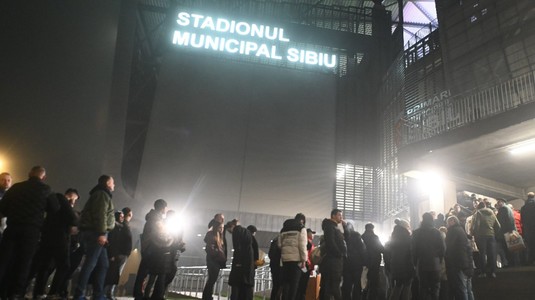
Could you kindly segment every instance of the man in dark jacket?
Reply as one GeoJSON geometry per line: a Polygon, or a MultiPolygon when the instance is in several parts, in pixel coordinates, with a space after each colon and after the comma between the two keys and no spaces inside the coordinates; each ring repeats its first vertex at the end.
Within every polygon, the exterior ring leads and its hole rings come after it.
{"type": "Polygon", "coordinates": [[[84,248],[85,254],[85,260],[80,271],[79,280],[74,293],[74,300],[85,300],[85,293],[91,274],[94,273],[93,290],[93,299],[100,300],[106,298],[103,290],[105,277],[109,266],[107,251],[106,246],[108,242],[108,232],[112,230],[115,224],[114,211],[114,206],[112,202],[112,194],[115,185],[112,177],[107,175],[103,175],[99,177],[97,185],[90,192],[90,196],[82,210],[79,224],[81,239],[81,244],[84,248]]]}
{"type": "Polygon", "coordinates": [[[143,299],[143,283],[149,272],[149,268],[151,264],[151,261],[156,252],[152,240],[158,231],[159,224],[162,224],[167,210],[167,203],[164,199],[159,199],[154,202],[154,209],[151,209],[147,214],[145,218],[146,220],[141,237],[141,254],[142,256],[134,284],[133,295],[136,300],[140,300],[143,299]]]}
{"type": "Polygon", "coordinates": [[[115,287],[119,282],[122,268],[126,262],[126,261],[132,250],[132,234],[128,225],[125,221],[125,216],[122,210],[115,212],[115,220],[116,220],[114,229],[109,234],[109,244],[108,248],[109,266],[105,281],[105,292],[108,299],[115,299],[115,287]]]}
{"type": "Polygon", "coordinates": [[[366,299],[376,299],[379,291],[380,273],[380,266],[382,259],[382,253],[384,253],[384,247],[380,241],[378,236],[374,232],[374,226],[371,222],[365,225],[365,231],[362,235],[362,239],[366,246],[368,257],[368,272],[367,277],[368,281],[368,285],[365,292],[366,294],[366,299]]]}
{"type": "Polygon", "coordinates": [[[528,257],[528,264],[532,264],[535,260],[535,194],[532,192],[528,192],[527,199],[523,207],[521,208],[522,232],[527,247],[528,257]]]}
{"type": "Polygon", "coordinates": [[[231,271],[229,275],[229,284],[232,288],[231,296],[231,300],[253,300],[254,273],[254,257],[252,243],[252,234],[246,229],[239,225],[238,220],[235,219],[227,223],[226,228],[227,231],[232,234],[232,238],[234,251],[232,262],[231,271]]]}
{"type": "Polygon", "coordinates": [[[446,244],[445,260],[447,276],[450,289],[450,291],[455,299],[474,299],[472,292],[471,278],[473,275],[473,267],[472,250],[468,239],[466,233],[462,227],[459,220],[456,216],[450,216],[447,220],[448,229],[445,240],[446,244]]]}
{"type": "Polygon", "coordinates": [[[347,258],[345,259],[343,273],[342,296],[344,300],[360,300],[362,297],[361,277],[363,269],[367,262],[367,256],[366,247],[361,237],[360,233],[354,230],[352,226],[348,226],[349,234],[348,232],[346,241],[347,247],[347,258]]]}
{"type": "Polygon", "coordinates": [[[414,265],[417,267],[417,274],[419,282],[419,299],[434,299],[438,300],[439,296],[440,282],[440,274],[441,265],[445,252],[445,245],[440,233],[434,226],[433,218],[430,213],[423,213],[421,226],[413,232],[412,244],[414,265]]]}
{"type": "MultiPolygon", "coordinates": [[[[47,214],[42,231],[42,236],[38,251],[33,261],[37,271],[33,294],[34,298],[45,295],[45,289],[49,276],[56,267],[56,275],[66,274],[70,266],[70,228],[76,225],[77,218],[72,207],[66,197],[73,197],[71,194],[58,194],[60,193],[49,196],[56,198],[51,201],[58,201],[60,208],[56,213],[47,214]]],[[[76,193],[74,197],[78,197],[76,193]]]]}
{"type": "Polygon", "coordinates": [[[69,244],[68,248],[69,252],[69,268],[65,270],[58,268],[55,273],[53,280],[48,293],[48,298],[68,298],[68,291],[69,281],[73,274],[80,264],[84,255],[83,247],[80,246],[80,236],[78,227],[81,213],[73,208],[74,207],[79,198],[79,194],[77,190],[73,188],[69,188],[65,193],[65,196],[75,216],[74,225],[69,228],[69,244]]]}
{"type": "Polygon", "coordinates": [[[270,261],[270,269],[272,280],[272,289],[270,299],[275,300],[280,300],[282,292],[282,278],[281,255],[281,250],[278,244],[278,240],[279,236],[277,236],[271,241],[268,254],[270,261]]]}
{"type": "MultiPolygon", "coordinates": [[[[0,282],[5,283],[10,280],[7,296],[15,298],[24,298],[25,290],[27,280],[30,270],[32,258],[36,252],[41,234],[41,230],[44,220],[45,213],[55,213],[59,208],[57,199],[48,197],[51,193],[50,187],[43,182],[46,176],[46,170],[40,166],[34,166],[29,173],[29,179],[23,182],[17,183],[8,190],[0,201],[0,215],[7,218],[7,226],[0,244],[0,282]]],[[[3,291],[3,295],[6,295],[6,291],[3,291]]]]}
{"type": "Polygon", "coordinates": [[[341,300],[342,298],[340,286],[343,272],[343,263],[344,259],[347,255],[347,251],[344,234],[338,227],[338,225],[343,223],[342,211],[338,209],[333,209],[330,215],[330,219],[324,219],[322,222],[322,227],[324,234],[324,242],[321,246],[321,253],[324,257],[321,262],[320,267],[321,276],[322,276],[320,284],[320,300],[328,300],[332,296],[336,300],[341,300]]]}
{"type": "Polygon", "coordinates": [[[516,230],[516,228],[513,211],[507,204],[505,199],[501,198],[498,198],[496,204],[497,212],[496,217],[501,226],[500,229],[496,235],[496,239],[497,243],[498,253],[501,257],[502,267],[507,267],[512,264],[516,264],[516,260],[512,254],[508,249],[507,244],[505,240],[505,234],[516,230]]]}

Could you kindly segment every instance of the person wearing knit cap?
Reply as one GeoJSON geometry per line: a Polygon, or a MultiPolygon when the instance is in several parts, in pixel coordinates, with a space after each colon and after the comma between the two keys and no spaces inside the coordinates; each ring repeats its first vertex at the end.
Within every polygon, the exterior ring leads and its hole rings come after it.
{"type": "Polygon", "coordinates": [[[396,219],[395,219],[394,223],[406,229],[410,234],[411,230],[412,232],[411,227],[408,221],[404,219],[398,219],[400,218],[396,219]]]}

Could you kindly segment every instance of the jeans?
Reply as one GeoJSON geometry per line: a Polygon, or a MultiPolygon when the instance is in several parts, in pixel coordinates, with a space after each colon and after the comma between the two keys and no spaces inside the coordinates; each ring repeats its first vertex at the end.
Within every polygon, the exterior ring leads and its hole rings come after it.
{"type": "Polygon", "coordinates": [[[471,278],[467,276],[461,270],[457,270],[448,270],[447,275],[450,288],[450,295],[456,300],[473,300],[474,298],[472,290],[471,278]]]}
{"type": "Polygon", "coordinates": [[[221,267],[219,263],[214,261],[210,259],[207,259],[208,278],[204,288],[202,296],[202,300],[212,300],[214,286],[218,278],[219,273],[221,267]]]}
{"type": "Polygon", "coordinates": [[[494,236],[476,236],[475,238],[477,246],[479,250],[479,255],[481,270],[482,273],[489,273],[487,274],[495,273],[496,269],[497,254],[496,253],[496,241],[494,236]]]}
{"type": "Polygon", "coordinates": [[[76,287],[73,300],[85,300],[85,291],[89,280],[92,273],[94,273],[93,292],[93,299],[98,300],[102,300],[106,299],[103,290],[104,282],[109,266],[108,257],[106,248],[98,244],[98,238],[101,234],[94,231],[84,231],[80,233],[81,235],[81,240],[86,256],[85,261],[81,269],[78,285],[76,287]]]}

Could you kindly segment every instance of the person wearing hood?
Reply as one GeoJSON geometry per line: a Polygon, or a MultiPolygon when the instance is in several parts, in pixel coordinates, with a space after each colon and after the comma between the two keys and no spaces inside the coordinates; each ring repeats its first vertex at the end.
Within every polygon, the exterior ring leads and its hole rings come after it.
{"type": "Polygon", "coordinates": [[[473,275],[473,266],[472,249],[466,233],[463,228],[459,219],[455,216],[451,216],[447,218],[448,229],[445,240],[446,244],[445,261],[450,294],[455,299],[474,299],[472,288],[471,278],[473,275]]]}
{"type": "Polygon", "coordinates": [[[445,243],[439,230],[434,227],[433,216],[429,213],[423,213],[422,220],[420,227],[413,232],[412,241],[412,248],[413,262],[417,270],[417,275],[419,282],[419,299],[439,299],[440,283],[440,278],[441,264],[444,258],[445,252],[445,243]]]}
{"type": "Polygon", "coordinates": [[[106,246],[108,243],[108,232],[112,230],[115,226],[114,207],[112,200],[112,194],[115,185],[113,177],[107,175],[103,175],[98,178],[98,183],[90,192],[90,196],[85,205],[81,213],[79,226],[81,237],[81,244],[84,248],[85,254],[85,260],[80,272],[79,279],[74,295],[74,300],[81,300],[85,299],[85,291],[91,275],[93,272],[93,298],[98,300],[106,298],[103,290],[105,277],[109,266],[107,251],[106,246]]]}
{"type": "Polygon", "coordinates": [[[522,233],[527,247],[528,257],[528,264],[532,264],[535,260],[535,195],[533,192],[529,192],[525,203],[522,207],[520,212],[521,216],[522,228],[522,233]]]}
{"type": "Polygon", "coordinates": [[[167,208],[167,203],[164,199],[159,199],[154,202],[154,209],[151,209],[145,216],[146,223],[145,223],[141,237],[141,259],[134,285],[133,291],[133,295],[136,300],[142,300],[144,295],[143,288],[143,283],[149,272],[149,270],[153,257],[157,252],[157,245],[154,244],[154,239],[158,237],[158,229],[163,223],[167,208]]]}
{"type": "Polygon", "coordinates": [[[478,203],[478,209],[474,215],[472,223],[472,232],[479,250],[480,276],[484,277],[488,276],[493,278],[497,277],[495,273],[497,266],[497,261],[496,242],[495,235],[499,232],[501,228],[500,224],[492,210],[486,206],[484,202],[478,203]]]}
{"type": "Polygon", "coordinates": [[[355,231],[353,226],[349,223],[347,223],[348,234],[346,234],[347,256],[344,262],[342,292],[342,296],[344,300],[360,300],[362,297],[362,289],[361,280],[363,268],[367,263],[367,255],[366,246],[363,241],[359,232],[355,231]]]}
{"type": "Polygon", "coordinates": [[[389,275],[392,285],[391,293],[389,299],[400,299],[407,300],[411,298],[411,286],[416,272],[412,259],[411,236],[411,231],[409,223],[405,220],[401,219],[396,219],[394,228],[390,239],[385,245],[384,259],[385,265],[385,269],[389,275]]]}
{"type": "Polygon", "coordinates": [[[347,257],[347,251],[344,234],[341,230],[338,229],[338,224],[343,224],[343,220],[342,211],[338,209],[333,209],[330,215],[330,219],[325,218],[322,222],[322,227],[324,234],[324,242],[321,247],[321,253],[323,258],[320,264],[320,272],[322,277],[320,284],[320,300],[326,300],[332,297],[336,300],[342,300],[341,287],[340,288],[342,278],[344,257],[347,257]]]}
{"type": "Polygon", "coordinates": [[[252,244],[252,236],[250,231],[240,225],[238,219],[234,219],[227,223],[225,227],[228,232],[232,235],[232,239],[234,251],[232,262],[231,271],[229,275],[228,284],[232,287],[231,292],[231,300],[252,300],[254,296],[253,293],[255,270],[254,269],[254,256],[252,244]]]}
{"type": "Polygon", "coordinates": [[[366,245],[368,258],[367,267],[368,267],[367,280],[367,286],[364,292],[366,299],[374,299],[378,298],[380,287],[380,278],[381,276],[380,267],[382,259],[382,255],[384,252],[384,247],[377,235],[374,231],[375,226],[371,223],[365,224],[365,230],[362,235],[362,239],[366,245]]]}

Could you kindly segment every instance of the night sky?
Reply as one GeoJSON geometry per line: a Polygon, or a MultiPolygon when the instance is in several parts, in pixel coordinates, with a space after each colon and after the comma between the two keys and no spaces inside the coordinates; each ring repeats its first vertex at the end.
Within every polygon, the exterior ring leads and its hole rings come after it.
{"type": "MultiPolygon", "coordinates": [[[[25,180],[32,165],[43,165],[47,170],[47,182],[54,191],[62,192],[69,187],[76,187],[82,195],[77,208],[81,210],[90,190],[101,174],[110,174],[116,178],[115,207],[131,206],[134,211],[133,226],[141,229],[146,214],[155,199],[166,198],[173,207],[188,207],[193,211],[204,211],[209,216],[213,210],[238,211],[292,217],[297,211],[316,218],[327,216],[332,204],[332,192],[335,173],[334,146],[336,84],[333,76],[315,74],[266,66],[213,60],[201,55],[181,53],[175,49],[165,55],[147,138],[136,194],[134,199],[123,190],[120,176],[122,145],[124,130],[125,109],[115,116],[118,102],[113,97],[114,60],[123,54],[115,52],[120,1],[3,1],[1,5],[0,106],[2,125],[0,132],[0,170],[12,173],[15,182],[25,180]]],[[[203,229],[207,222],[200,219],[203,229]]]]}
{"type": "Polygon", "coordinates": [[[15,181],[23,181],[32,165],[43,165],[48,171],[48,182],[54,190],[61,192],[71,186],[79,189],[84,199],[102,171],[102,163],[105,150],[105,139],[108,106],[119,9],[119,1],[2,1],[0,12],[2,22],[1,30],[0,81],[0,95],[2,128],[0,132],[0,156],[4,162],[1,170],[11,172],[15,181]]]}

